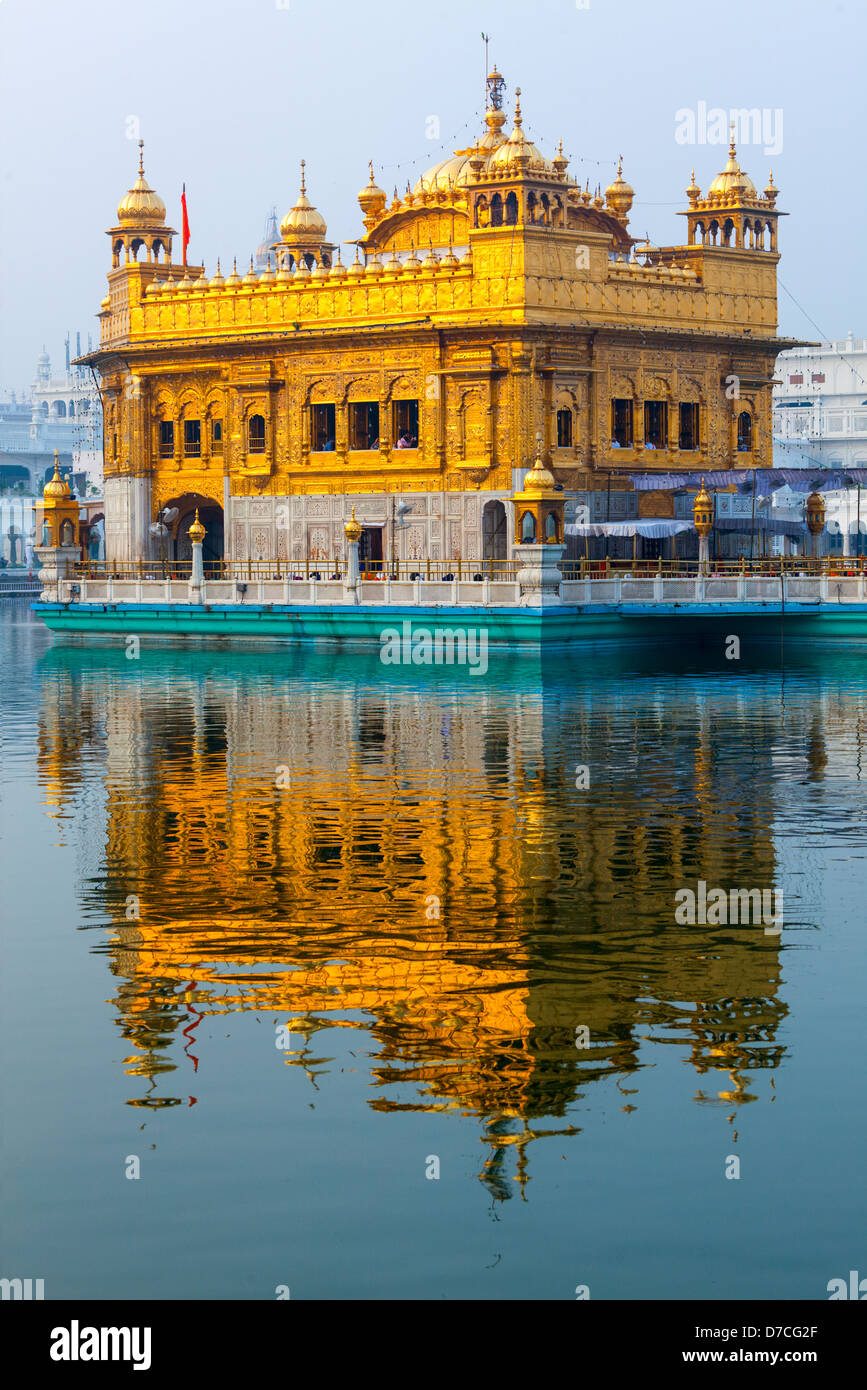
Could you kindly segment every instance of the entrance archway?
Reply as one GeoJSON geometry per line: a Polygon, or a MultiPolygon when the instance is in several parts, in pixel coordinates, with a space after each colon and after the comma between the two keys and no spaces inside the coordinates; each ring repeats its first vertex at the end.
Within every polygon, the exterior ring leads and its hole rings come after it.
{"type": "Polygon", "coordinates": [[[192,561],[192,544],[189,538],[189,531],[194,522],[197,508],[199,513],[199,519],[206,532],[203,542],[202,555],[205,568],[222,560],[224,555],[224,519],[223,508],[212,498],[199,494],[187,494],[168,500],[164,508],[178,508],[178,515],[172,527],[174,546],[174,558],[178,561],[192,561]]]}

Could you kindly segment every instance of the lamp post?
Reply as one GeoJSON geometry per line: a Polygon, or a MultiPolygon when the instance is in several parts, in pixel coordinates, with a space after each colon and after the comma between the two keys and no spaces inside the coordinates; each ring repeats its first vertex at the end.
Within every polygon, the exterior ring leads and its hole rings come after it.
{"type": "Polygon", "coordinates": [[[359,543],[362,533],[362,526],[356,519],[353,504],[350,520],[345,523],[344,530],[347,542],[347,571],[344,585],[349,597],[349,601],[357,605],[359,601],[358,593],[359,573],[359,543]]]}
{"type": "Polygon", "coordinates": [[[815,490],[808,497],[806,503],[806,517],[807,525],[811,538],[811,552],[814,559],[816,559],[817,539],[824,529],[825,523],[825,505],[821,494],[815,490]]]}
{"type": "Polygon", "coordinates": [[[707,575],[709,567],[709,535],[713,525],[713,502],[705,487],[705,479],[702,477],[701,490],[694,499],[693,508],[694,525],[699,537],[699,571],[701,575],[707,575]]]}
{"type": "Polygon", "coordinates": [[[203,563],[203,541],[207,532],[200,521],[197,507],[194,522],[189,529],[189,537],[191,542],[192,556],[191,577],[189,587],[189,599],[191,603],[202,603],[202,588],[204,580],[203,563]]]}

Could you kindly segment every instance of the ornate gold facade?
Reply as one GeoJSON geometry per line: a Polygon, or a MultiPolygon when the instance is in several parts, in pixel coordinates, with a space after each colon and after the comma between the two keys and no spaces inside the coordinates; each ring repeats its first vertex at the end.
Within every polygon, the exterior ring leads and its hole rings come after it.
{"type": "Polygon", "coordinates": [[[771,464],[771,390],[776,352],[777,191],[772,180],[761,197],[730,149],[729,162],[703,198],[694,178],[688,186],[688,245],[637,248],[627,226],[634,193],[619,171],[603,196],[571,180],[563,150],[547,159],[527,137],[518,99],[510,134],[502,104],[503,80],[495,70],[489,78],[485,128],[475,145],[444,161],[390,201],[371,175],[358,197],[364,222],[354,262],[343,264],[305,187],[284,219],[266,272],[206,276],[203,268],[174,265],[163,203],[140,175],[118,209],[99,348],[90,359],[101,375],[104,401],[107,553],[113,559],[157,554],[149,529],[163,506],[178,507],[173,538],[180,546],[198,505],[213,548],[232,558],[325,558],[342,554],[342,526],[353,502],[364,528],[379,532],[382,551],[408,559],[504,558],[513,537],[510,502],[541,438],[543,461],[567,491],[602,488],[608,476],[640,471],[705,470],[771,464]],[[409,524],[396,532],[391,520],[395,494],[412,504],[409,524]]]}

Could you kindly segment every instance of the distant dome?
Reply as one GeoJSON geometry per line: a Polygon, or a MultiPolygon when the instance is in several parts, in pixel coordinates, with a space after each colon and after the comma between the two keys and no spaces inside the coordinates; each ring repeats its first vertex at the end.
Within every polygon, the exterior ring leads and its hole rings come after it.
{"type": "Polygon", "coordinates": [[[276,208],[272,208],[267,219],[262,241],[257,248],[254,259],[256,269],[260,271],[266,270],[269,259],[273,252],[272,248],[279,237],[279,232],[276,208]]]}
{"type": "Polygon", "coordinates": [[[143,142],[140,141],[139,175],[135,184],[127,193],[118,205],[117,214],[119,225],[129,225],[150,224],[154,222],[165,222],[166,208],[163,201],[148,184],[144,176],[143,159],[143,142]]]}

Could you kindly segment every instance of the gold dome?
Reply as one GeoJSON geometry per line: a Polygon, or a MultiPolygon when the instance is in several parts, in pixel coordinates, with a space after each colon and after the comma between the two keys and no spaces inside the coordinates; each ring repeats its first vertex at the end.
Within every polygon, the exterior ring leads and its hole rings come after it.
{"type": "Polygon", "coordinates": [[[523,130],[520,100],[521,88],[515,88],[516,104],[513,129],[508,139],[494,152],[489,162],[489,168],[493,171],[503,171],[513,166],[553,175],[557,172],[552,163],[545,158],[534,144],[528,140],[523,130]]]}
{"type": "Polygon", "coordinates": [[[631,208],[634,198],[634,190],[622,176],[622,157],[618,161],[617,178],[607,187],[605,195],[607,204],[615,216],[625,218],[631,208]]]}
{"type": "Polygon", "coordinates": [[[127,193],[118,205],[117,211],[118,223],[122,225],[146,225],[165,222],[166,210],[164,202],[149,186],[144,176],[143,159],[143,141],[140,140],[139,176],[135,184],[127,193]]]}
{"type": "Polygon", "coordinates": [[[465,188],[474,180],[474,165],[480,174],[484,173],[494,152],[503,146],[506,141],[503,129],[506,118],[502,109],[487,110],[485,117],[487,132],[472,149],[458,151],[430,168],[418,180],[412,190],[412,199],[419,198],[425,194],[452,193],[465,188]]]}
{"type": "Polygon", "coordinates": [[[55,450],[54,461],[55,466],[53,478],[45,486],[43,492],[43,498],[51,498],[61,500],[65,500],[71,497],[68,481],[61,477],[59,469],[59,453],[55,450]]]}
{"type": "Polygon", "coordinates": [[[199,520],[199,515],[198,508],[196,508],[195,519],[194,523],[190,527],[188,532],[191,543],[201,543],[206,535],[206,530],[199,520]]]}
{"type": "Polygon", "coordinates": [[[754,184],[747,174],[742,171],[736,157],[735,141],[732,136],[729,148],[729,157],[725,168],[718,174],[709,187],[708,196],[728,201],[739,198],[743,199],[756,200],[758,195],[754,184]]]}
{"type": "Polygon", "coordinates": [[[549,469],[544,466],[541,456],[541,440],[537,440],[537,450],[531,470],[526,474],[520,494],[525,495],[529,494],[540,495],[552,493],[556,486],[556,479],[549,469]]]}
{"type": "Polygon", "coordinates": [[[358,201],[365,216],[378,214],[385,206],[387,199],[386,193],[375,184],[373,170],[372,160],[369,165],[370,176],[369,183],[358,193],[358,201]]]}
{"type": "Polygon", "coordinates": [[[321,214],[311,203],[306,194],[305,171],[305,161],[302,159],[300,192],[298,200],[282,221],[280,228],[281,237],[285,242],[299,244],[312,244],[324,240],[327,233],[327,225],[321,214]]]}
{"type": "Polygon", "coordinates": [[[354,504],[351,510],[351,519],[344,524],[344,531],[348,541],[352,543],[358,542],[362,534],[362,527],[355,517],[354,504]]]}

